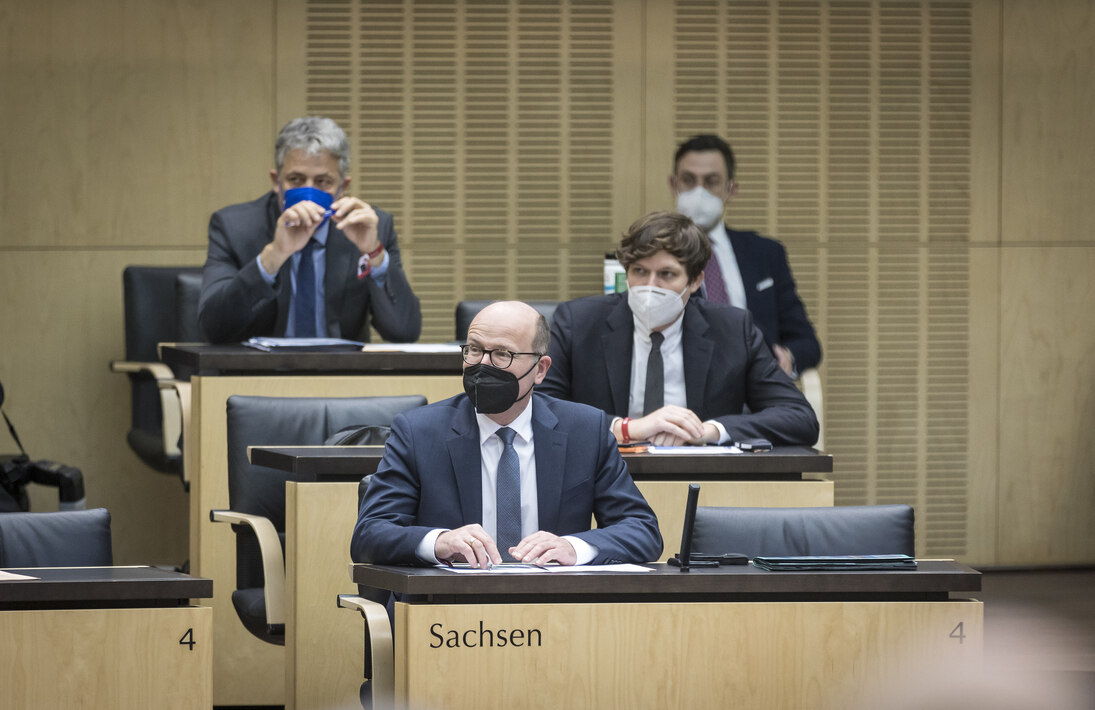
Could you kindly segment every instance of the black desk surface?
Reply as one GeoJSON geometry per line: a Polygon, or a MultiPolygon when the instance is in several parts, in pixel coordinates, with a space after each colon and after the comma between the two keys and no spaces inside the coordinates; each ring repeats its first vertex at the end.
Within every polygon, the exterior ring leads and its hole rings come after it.
{"type": "Polygon", "coordinates": [[[40,568],[9,568],[2,571],[37,578],[32,580],[14,580],[0,579],[0,609],[117,606],[175,606],[188,603],[189,599],[212,598],[213,580],[150,567],[44,567],[40,568]]]}
{"type": "MultiPolygon", "coordinates": [[[[633,453],[623,455],[635,480],[662,480],[679,476],[693,481],[708,480],[797,480],[805,472],[832,472],[832,456],[806,447],[775,447],[771,452],[734,455],[722,454],[704,455],[700,454],[672,455],[633,453]]],[[[251,463],[322,481],[356,480],[375,471],[384,450],[383,446],[349,446],[273,447],[250,447],[251,463]]]]}
{"type": "Polygon", "coordinates": [[[460,375],[462,360],[459,352],[362,352],[356,349],[341,348],[324,351],[290,352],[267,352],[239,345],[181,344],[161,344],[160,355],[163,362],[171,367],[191,371],[203,376],[237,374],[292,373],[349,374],[460,375]]]}
{"type": "Polygon", "coordinates": [[[517,603],[550,602],[751,601],[836,601],[947,600],[951,592],[967,593],[981,590],[981,573],[962,564],[945,560],[924,560],[916,571],[767,572],[747,565],[694,569],[686,573],[662,563],[645,565],[652,572],[583,572],[577,567],[574,571],[526,574],[459,574],[431,567],[419,568],[355,564],[350,572],[355,583],[408,595],[407,600],[437,603],[479,603],[487,601],[517,603]]]}

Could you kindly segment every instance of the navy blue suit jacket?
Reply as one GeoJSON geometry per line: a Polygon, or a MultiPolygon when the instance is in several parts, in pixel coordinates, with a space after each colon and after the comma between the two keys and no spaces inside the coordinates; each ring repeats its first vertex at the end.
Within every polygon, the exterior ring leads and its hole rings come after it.
{"type": "MultiPolygon", "coordinates": [[[[209,227],[209,242],[199,303],[199,320],[204,334],[212,343],[239,342],[254,336],[282,336],[286,330],[291,292],[290,280],[291,260],[287,260],[278,273],[273,287],[265,283],[255,259],[272,239],[279,214],[277,194],[272,191],[257,200],[223,208],[212,215],[209,227]]],[[[404,274],[392,215],[377,208],[379,240],[388,252],[390,261],[383,288],[371,277],[357,278],[358,248],[332,224],[328,227],[324,288],[327,331],[318,335],[369,341],[369,314],[379,334],[390,342],[412,342],[418,339],[421,329],[420,304],[404,274]]]]}
{"type": "Polygon", "coordinates": [[[821,347],[803,304],[798,295],[784,246],[778,241],[761,236],[755,232],[736,231],[725,227],[744,283],[748,311],[770,345],[780,344],[789,349],[794,356],[796,369],[800,372],[818,365],[822,356],[821,347]]]}
{"type": "MultiPolygon", "coordinates": [[[[815,414],[806,399],[778,365],[748,311],[691,297],[685,306],[682,342],[687,407],[703,420],[718,419],[734,441],[751,438],[765,438],[779,445],[813,445],[820,430],[815,414]]],[[[552,396],[588,404],[620,417],[628,417],[633,345],[634,321],[625,293],[583,298],[560,304],[553,313],[549,353],[553,361],[544,381],[536,389],[552,396]]]]}
{"type": "MultiPolygon", "coordinates": [[[[464,394],[402,413],[395,418],[384,456],[364,495],[351,545],[352,560],[359,562],[410,565],[422,564],[414,550],[431,528],[453,529],[482,521],[481,447],[474,409],[464,394]]],[[[539,529],[559,535],[573,535],[598,548],[595,564],[650,561],[659,558],[663,545],[655,515],[635,485],[609,431],[603,411],[533,393],[531,405],[536,468],[539,529]],[[599,527],[589,529],[593,518],[599,527]]]]}

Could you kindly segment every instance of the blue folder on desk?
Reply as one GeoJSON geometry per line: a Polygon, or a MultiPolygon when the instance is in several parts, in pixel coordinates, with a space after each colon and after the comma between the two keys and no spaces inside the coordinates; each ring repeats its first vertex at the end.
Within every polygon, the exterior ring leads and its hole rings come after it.
{"type": "Polygon", "coordinates": [[[890,555],[785,556],[757,556],[751,561],[755,567],[770,571],[822,571],[845,570],[913,570],[918,567],[915,558],[905,555],[890,555]]]}

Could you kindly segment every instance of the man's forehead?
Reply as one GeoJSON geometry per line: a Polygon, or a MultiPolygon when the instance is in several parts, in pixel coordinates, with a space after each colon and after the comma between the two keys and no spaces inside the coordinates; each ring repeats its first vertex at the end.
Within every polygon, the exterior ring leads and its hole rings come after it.
{"type": "Polygon", "coordinates": [[[316,173],[331,172],[337,174],[339,167],[337,159],[329,152],[325,150],[310,152],[301,148],[291,150],[286,153],[283,165],[283,173],[296,172],[316,173]]]}
{"type": "Polygon", "coordinates": [[[534,323],[521,312],[513,309],[493,309],[493,310],[481,312],[473,321],[469,327],[468,340],[487,346],[502,346],[513,349],[523,349],[530,346],[532,336],[534,332],[534,323]]]}
{"type": "Polygon", "coordinates": [[[695,174],[703,175],[715,173],[726,174],[726,166],[724,156],[717,150],[709,150],[707,151],[689,151],[681,157],[677,168],[679,173],[689,172],[695,174]]]}
{"type": "Polygon", "coordinates": [[[633,263],[643,266],[648,269],[658,269],[673,268],[684,269],[682,262],[676,257],[664,250],[660,250],[654,254],[639,260],[633,263]]]}

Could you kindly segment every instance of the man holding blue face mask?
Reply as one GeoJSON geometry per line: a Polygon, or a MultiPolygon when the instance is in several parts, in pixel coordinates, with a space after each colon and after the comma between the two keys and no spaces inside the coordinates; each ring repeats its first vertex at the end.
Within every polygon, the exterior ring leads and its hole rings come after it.
{"type": "Polygon", "coordinates": [[[628,292],[583,298],[558,305],[553,315],[549,353],[553,364],[536,391],[597,407],[614,416],[610,427],[619,443],[648,442],[658,445],[723,444],[759,438],[781,445],[813,445],[820,430],[812,408],[777,362],[748,311],[694,297],[704,280],[703,269],[712,252],[707,236],[691,219],[676,213],[654,212],[633,223],[624,236],[616,255],[626,271],[628,292]]]}
{"type": "Polygon", "coordinates": [[[394,342],[415,342],[421,331],[421,307],[404,274],[392,216],[347,193],[350,149],[346,134],[329,118],[307,117],[292,120],[280,131],[275,148],[275,168],[269,172],[274,190],[255,201],[226,207],[211,215],[208,247],[199,306],[200,327],[212,343],[239,342],[255,336],[330,337],[368,341],[370,321],[384,339],[394,342]]]}

